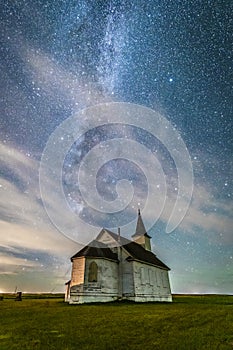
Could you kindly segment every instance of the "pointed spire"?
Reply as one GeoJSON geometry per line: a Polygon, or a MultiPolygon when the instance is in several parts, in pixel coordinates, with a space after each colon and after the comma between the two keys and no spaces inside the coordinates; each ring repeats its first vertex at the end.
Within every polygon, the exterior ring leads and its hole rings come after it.
{"type": "Polygon", "coordinates": [[[140,208],[138,208],[138,217],[136,229],[134,236],[133,234],[132,237],[139,236],[147,235],[148,236],[143,222],[140,211],[140,208]]]}
{"type": "Polygon", "coordinates": [[[134,235],[132,235],[133,241],[138,244],[142,246],[145,249],[149,251],[151,251],[151,245],[150,241],[151,237],[147,234],[143,221],[141,216],[140,209],[138,209],[138,216],[136,230],[134,235]]]}

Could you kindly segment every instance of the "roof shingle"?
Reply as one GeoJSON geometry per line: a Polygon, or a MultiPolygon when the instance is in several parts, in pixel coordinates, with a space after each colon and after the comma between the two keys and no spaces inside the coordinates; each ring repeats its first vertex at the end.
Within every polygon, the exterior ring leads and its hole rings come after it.
{"type": "Polygon", "coordinates": [[[83,257],[83,256],[87,257],[100,258],[104,258],[116,261],[118,261],[118,258],[116,253],[112,253],[114,252],[105,244],[101,242],[94,240],[93,241],[88,244],[90,245],[88,245],[83,248],[73,256],[71,257],[71,261],[75,258],[79,257],[83,257]]]}
{"type": "MultiPolygon", "coordinates": [[[[171,269],[160,260],[158,259],[154,253],[145,249],[139,244],[135,242],[129,240],[121,236],[120,237],[120,242],[119,242],[125,249],[129,254],[132,260],[137,260],[151,264],[165,269],[169,270],[171,269]]],[[[106,229],[104,230],[109,233],[114,240],[118,241],[119,238],[118,235],[106,229]]]]}
{"type": "MultiPolygon", "coordinates": [[[[99,240],[101,232],[106,231],[118,244],[116,245],[121,245],[126,250],[129,255],[128,260],[135,260],[153,265],[167,270],[171,269],[166,265],[159,259],[158,259],[154,253],[145,249],[139,244],[135,242],[129,240],[121,236],[120,237],[115,233],[104,228],[97,237],[99,240]]],[[[93,240],[93,241],[83,248],[73,256],[71,258],[71,262],[74,258],[81,257],[106,258],[118,262],[118,255],[112,251],[107,245],[97,240],[93,240]]]]}

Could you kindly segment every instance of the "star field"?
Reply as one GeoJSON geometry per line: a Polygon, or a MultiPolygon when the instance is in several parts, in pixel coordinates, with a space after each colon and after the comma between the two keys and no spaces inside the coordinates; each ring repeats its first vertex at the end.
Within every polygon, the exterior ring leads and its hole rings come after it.
{"type": "MultiPolygon", "coordinates": [[[[69,265],[69,258],[78,248],[78,244],[64,237],[51,223],[44,209],[39,188],[39,163],[49,137],[62,122],[84,108],[105,102],[130,102],[149,107],[161,113],[178,130],[188,149],[192,162],[194,174],[194,191],[189,210],[179,227],[171,234],[165,234],[165,225],[170,208],[164,211],[161,218],[151,230],[154,252],[171,267],[172,292],[232,293],[233,279],[233,219],[232,215],[233,131],[233,84],[232,51],[233,3],[229,1],[178,1],[136,0],[131,3],[122,0],[100,1],[49,0],[45,1],[20,0],[16,2],[5,0],[1,7],[1,46],[0,51],[1,73],[1,176],[0,181],[1,201],[0,268],[0,290],[11,291],[17,283],[22,290],[48,291],[54,288],[62,291],[69,265]]],[[[169,153],[155,138],[133,127],[123,129],[102,127],[87,133],[82,140],[75,140],[64,161],[63,172],[64,192],[70,209],[89,220],[93,220],[93,213],[87,210],[81,196],[76,180],[80,163],[83,157],[89,150],[100,142],[113,139],[117,135],[125,139],[133,139],[149,148],[158,158],[163,167],[167,182],[169,200],[173,200],[177,190],[177,171],[169,153]]],[[[135,189],[135,197],[128,215],[134,215],[132,209],[145,203],[146,179],[140,169],[122,160],[109,162],[99,172],[97,186],[101,195],[108,200],[116,197],[116,182],[123,178],[128,178],[135,189]]]]}

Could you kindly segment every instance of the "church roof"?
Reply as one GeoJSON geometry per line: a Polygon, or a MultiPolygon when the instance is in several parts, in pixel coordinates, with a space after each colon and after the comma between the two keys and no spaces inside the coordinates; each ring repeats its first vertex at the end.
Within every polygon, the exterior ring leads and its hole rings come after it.
{"type": "Polygon", "coordinates": [[[138,218],[136,228],[135,234],[131,236],[133,237],[140,236],[144,236],[144,235],[150,238],[151,238],[147,233],[141,216],[140,209],[138,209],[138,218]]]}
{"type": "MultiPolygon", "coordinates": [[[[167,270],[171,269],[166,265],[159,259],[158,259],[154,253],[145,249],[139,244],[135,242],[129,240],[121,236],[120,237],[120,242],[119,242],[127,252],[128,252],[129,256],[128,260],[136,260],[154,265],[163,268],[167,270]]],[[[105,230],[107,232],[111,235],[114,240],[118,241],[119,238],[118,235],[106,229],[105,230]]]]}
{"type": "Polygon", "coordinates": [[[88,244],[90,245],[88,245],[83,248],[73,256],[71,257],[71,261],[75,258],[79,257],[83,257],[104,258],[116,261],[118,261],[118,259],[117,254],[113,253],[113,251],[105,244],[101,242],[94,240],[93,241],[88,244]]]}
{"type": "Polygon", "coordinates": [[[126,250],[130,255],[128,259],[129,260],[139,260],[139,261],[147,263],[163,268],[167,270],[169,270],[171,269],[160,260],[156,257],[156,255],[149,251],[143,248],[141,245],[134,242],[130,242],[130,243],[124,246],[124,247],[126,250]]]}

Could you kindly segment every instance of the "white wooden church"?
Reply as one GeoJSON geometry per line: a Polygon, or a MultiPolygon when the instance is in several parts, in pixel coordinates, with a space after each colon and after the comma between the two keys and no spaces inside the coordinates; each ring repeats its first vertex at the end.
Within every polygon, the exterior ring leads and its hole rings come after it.
{"type": "Polygon", "coordinates": [[[121,236],[119,232],[116,234],[106,229],[102,229],[96,239],[76,253],[71,259],[72,265],[71,280],[66,283],[66,289],[65,300],[71,304],[78,304],[96,302],[108,302],[116,300],[131,300],[137,302],[160,301],[171,302],[172,299],[168,271],[170,270],[151,250],[150,237],[147,233],[139,209],[136,231],[132,237],[132,241],[121,236]]]}

